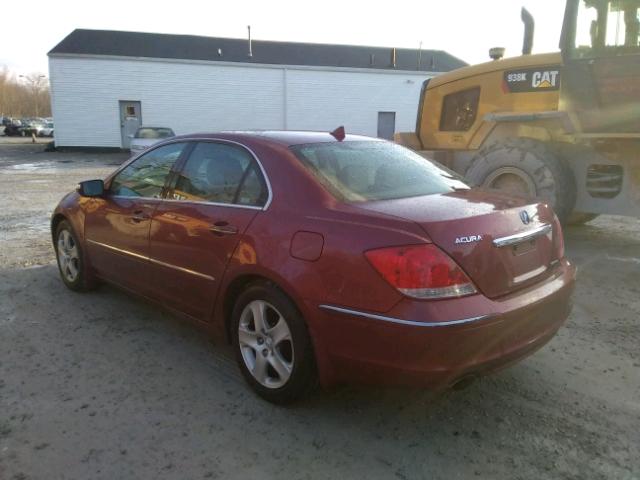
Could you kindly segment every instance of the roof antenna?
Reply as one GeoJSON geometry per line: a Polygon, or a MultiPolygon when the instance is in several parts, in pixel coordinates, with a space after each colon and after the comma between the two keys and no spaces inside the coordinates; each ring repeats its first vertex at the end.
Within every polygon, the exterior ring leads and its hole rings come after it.
{"type": "Polygon", "coordinates": [[[251,26],[249,25],[247,26],[248,32],[248,57],[250,58],[253,56],[252,51],[251,29],[251,26]]]}
{"type": "Polygon", "coordinates": [[[340,126],[333,131],[329,133],[340,142],[344,140],[346,136],[345,130],[344,126],[340,126]]]}

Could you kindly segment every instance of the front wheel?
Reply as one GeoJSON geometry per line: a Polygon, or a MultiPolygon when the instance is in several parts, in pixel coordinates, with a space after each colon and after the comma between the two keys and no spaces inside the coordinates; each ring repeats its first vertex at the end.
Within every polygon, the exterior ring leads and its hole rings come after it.
{"type": "Polygon", "coordinates": [[[76,291],[87,291],[93,288],[96,282],[86,266],[83,256],[83,252],[77,238],[70,225],[67,221],[61,221],[56,228],[54,244],[59,271],[64,284],[70,289],[76,291]]]}
{"type": "Polygon", "coordinates": [[[307,394],[317,381],[315,359],[310,337],[305,322],[297,308],[287,296],[272,284],[267,282],[251,284],[237,299],[232,316],[233,339],[238,363],[245,379],[257,394],[268,401],[278,404],[286,404],[298,400],[307,394]]]}

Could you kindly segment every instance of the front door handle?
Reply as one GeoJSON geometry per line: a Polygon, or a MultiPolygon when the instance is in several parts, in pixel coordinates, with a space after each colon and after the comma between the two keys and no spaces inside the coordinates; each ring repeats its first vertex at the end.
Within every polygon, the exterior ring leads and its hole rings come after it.
{"type": "Polygon", "coordinates": [[[209,229],[213,233],[220,236],[225,235],[233,235],[238,233],[238,229],[236,226],[232,225],[225,221],[220,221],[213,224],[209,229]]]}
{"type": "Polygon", "coordinates": [[[139,223],[143,221],[147,220],[150,218],[148,214],[144,213],[144,211],[142,210],[137,210],[135,211],[134,211],[132,216],[131,218],[135,223],[139,223]]]}

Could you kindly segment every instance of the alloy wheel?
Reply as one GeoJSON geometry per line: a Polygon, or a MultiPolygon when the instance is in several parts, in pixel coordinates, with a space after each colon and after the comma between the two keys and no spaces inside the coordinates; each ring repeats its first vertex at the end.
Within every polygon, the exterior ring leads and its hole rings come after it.
{"type": "Polygon", "coordinates": [[[61,230],[58,237],[57,246],[57,254],[61,272],[67,281],[71,283],[75,282],[79,275],[80,271],[80,264],[79,251],[74,239],[70,232],[67,230],[61,230]]]}
{"type": "Polygon", "coordinates": [[[245,306],[240,317],[238,328],[239,345],[244,364],[255,380],[265,387],[272,389],[279,388],[285,385],[291,376],[294,364],[294,353],[291,332],[285,319],[274,306],[262,300],[253,300],[245,306]]]}

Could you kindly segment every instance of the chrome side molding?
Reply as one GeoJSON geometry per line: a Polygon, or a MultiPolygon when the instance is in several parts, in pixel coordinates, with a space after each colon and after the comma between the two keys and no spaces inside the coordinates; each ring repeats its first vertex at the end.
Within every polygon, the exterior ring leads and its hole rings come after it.
{"type": "Polygon", "coordinates": [[[321,304],[318,308],[348,315],[349,315],[397,324],[419,327],[430,327],[428,328],[444,327],[471,323],[487,319],[491,317],[491,315],[485,315],[463,319],[440,322],[427,322],[411,320],[407,320],[384,316],[345,308],[326,304],[321,304]]]}
{"type": "Polygon", "coordinates": [[[87,238],[87,242],[115,252],[145,261],[147,261],[161,266],[179,271],[211,281],[215,281],[214,277],[190,269],[167,263],[161,261],[150,257],[126,250],[118,248],[108,244],[99,242],[87,238]]]}
{"type": "Polygon", "coordinates": [[[527,241],[531,240],[537,237],[549,234],[552,230],[552,225],[546,224],[541,226],[527,231],[512,235],[504,237],[494,239],[493,242],[494,246],[501,247],[513,245],[527,241]]]}

